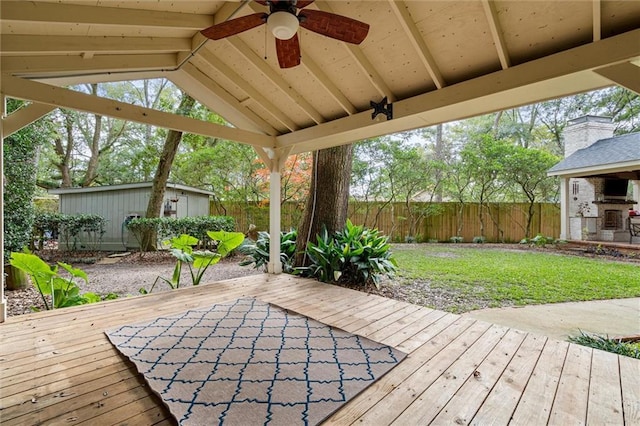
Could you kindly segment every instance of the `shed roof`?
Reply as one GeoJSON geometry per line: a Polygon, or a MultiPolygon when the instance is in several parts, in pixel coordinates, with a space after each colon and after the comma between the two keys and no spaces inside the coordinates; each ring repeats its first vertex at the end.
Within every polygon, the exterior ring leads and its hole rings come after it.
{"type": "MultiPolygon", "coordinates": [[[[141,183],[120,184],[114,185],[96,186],[81,188],[64,188],[50,189],[48,192],[52,194],[58,195],[101,192],[128,190],[146,188],[151,188],[153,184],[152,182],[139,182],[141,183]]],[[[214,196],[213,192],[185,185],[172,183],[167,183],[166,188],[169,190],[176,190],[192,192],[210,196],[214,196]]]]}
{"type": "Polygon", "coordinates": [[[552,167],[548,172],[549,175],[577,175],[585,176],[589,174],[600,174],[627,171],[631,172],[640,170],[640,133],[632,133],[624,135],[600,140],[585,148],[578,150],[552,167]]]}

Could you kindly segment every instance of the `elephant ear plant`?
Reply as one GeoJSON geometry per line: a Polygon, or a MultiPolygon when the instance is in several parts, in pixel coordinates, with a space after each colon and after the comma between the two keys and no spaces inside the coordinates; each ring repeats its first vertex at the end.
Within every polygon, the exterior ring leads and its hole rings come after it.
{"type": "Polygon", "coordinates": [[[158,276],[152,286],[148,291],[144,288],[140,288],[140,293],[145,294],[152,292],[158,282],[164,282],[169,285],[171,289],[176,289],[180,287],[181,277],[183,265],[187,265],[193,286],[200,284],[202,278],[208,267],[217,263],[224,257],[230,253],[244,241],[244,234],[238,232],[216,231],[207,231],[207,235],[216,243],[217,241],[216,252],[208,250],[194,250],[193,247],[199,245],[199,239],[185,233],[163,242],[170,246],[170,252],[176,259],[176,263],[171,279],[158,276]]]}
{"type": "Polygon", "coordinates": [[[28,253],[12,252],[10,260],[11,265],[23,271],[29,275],[34,285],[40,293],[46,310],[97,302],[101,300],[100,296],[91,292],[80,294],[80,289],[74,280],[79,278],[88,283],[88,278],[86,273],[80,269],[74,268],[70,265],[59,261],[56,266],[51,266],[34,254],[28,253]],[[65,269],[69,276],[65,277],[60,274],[59,268],[65,269]],[[46,296],[50,296],[50,302],[46,296]]]}

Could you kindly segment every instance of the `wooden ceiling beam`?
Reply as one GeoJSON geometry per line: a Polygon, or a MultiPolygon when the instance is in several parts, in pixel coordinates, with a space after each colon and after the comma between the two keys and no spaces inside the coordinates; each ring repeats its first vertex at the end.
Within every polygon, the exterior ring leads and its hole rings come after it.
{"type": "Polygon", "coordinates": [[[181,116],[174,114],[112,100],[20,78],[3,75],[1,91],[5,96],[42,103],[58,107],[72,109],[106,116],[194,134],[230,140],[254,146],[272,148],[275,144],[274,137],[181,116]]]}
{"type": "Polygon", "coordinates": [[[191,39],[179,38],[135,37],[102,37],[52,36],[13,35],[7,34],[1,38],[1,52],[3,56],[15,54],[56,54],[89,52],[96,53],[116,53],[120,54],[147,53],[186,52],[191,50],[191,39]]]}
{"type": "MultiPolygon", "coordinates": [[[[261,117],[256,114],[241,103],[238,99],[233,96],[207,75],[191,63],[187,63],[180,70],[187,74],[199,84],[201,90],[187,92],[195,98],[199,99],[201,93],[207,93],[208,90],[227,105],[231,106],[236,111],[254,124],[254,126],[262,132],[273,136],[280,133],[261,117]]],[[[213,104],[201,102],[213,111],[219,106],[219,102],[213,104]]]]}
{"type": "Polygon", "coordinates": [[[422,35],[414,22],[404,1],[388,0],[389,6],[396,16],[401,26],[418,56],[436,87],[440,89],[446,85],[446,83],[436,62],[426,44],[422,35]]]}
{"type": "Polygon", "coordinates": [[[593,38],[593,42],[601,40],[601,0],[592,0],[592,17],[593,21],[592,26],[593,38]]]}
{"type": "Polygon", "coordinates": [[[604,77],[618,85],[626,88],[640,95],[640,67],[629,62],[623,63],[595,70],[596,73],[604,77]]]}
{"type": "MultiPolygon", "coordinates": [[[[213,25],[216,25],[225,21],[239,17],[242,10],[247,7],[247,1],[238,2],[228,1],[220,8],[216,12],[213,21],[213,25]]],[[[266,8],[262,8],[258,11],[266,11],[266,8]]],[[[253,7],[253,2],[251,2],[251,6],[253,7]]]]}
{"type": "Polygon", "coordinates": [[[307,69],[316,79],[319,84],[334,100],[347,114],[352,115],[358,111],[342,92],[331,80],[318,64],[312,60],[310,56],[305,54],[304,49],[301,49],[302,60],[301,65],[307,69]]]}
{"type": "Polygon", "coordinates": [[[108,25],[116,26],[170,28],[196,30],[208,27],[213,24],[211,16],[204,15],[157,11],[83,5],[61,4],[32,1],[2,2],[2,20],[8,22],[14,21],[31,22],[41,22],[45,23],[54,22],[72,24],[108,25]]]}
{"type": "MultiPolygon", "coordinates": [[[[364,54],[359,46],[348,43],[342,43],[356,63],[364,72],[364,74],[375,89],[382,97],[386,96],[389,102],[394,102],[396,99],[395,95],[388,86],[382,77],[364,54]]],[[[327,1],[317,1],[313,3],[320,10],[331,13],[334,13],[327,1]]]]}
{"type": "MultiPolygon", "coordinates": [[[[79,55],[16,56],[2,57],[2,71],[13,75],[35,77],[35,76],[48,77],[59,75],[66,75],[96,73],[116,73],[124,71],[144,71],[149,70],[172,69],[177,66],[177,57],[175,53],[164,53],[164,54],[134,55],[96,55],[90,59],[86,59],[79,55]]],[[[139,78],[147,78],[142,76],[139,78]]]]}
{"type": "Polygon", "coordinates": [[[21,108],[5,117],[2,118],[3,132],[3,137],[9,136],[25,127],[44,116],[55,109],[57,107],[39,103],[32,103],[21,108]]]}
{"type": "Polygon", "coordinates": [[[632,61],[640,58],[640,29],[592,43],[453,85],[395,102],[393,120],[377,122],[371,119],[370,110],[324,124],[277,137],[278,147],[295,145],[292,154],[340,145],[364,139],[471,117],[477,115],[597,89],[608,86],[611,82],[593,70],[615,64],[632,61]]]}
{"type": "Polygon", "coordinates": [[[286,95],[311,119],[317,124],[327,121],[303,96],[292,88],[289,83],[269,66],[265,60],[259,56],[247,45],[239,37],[231,37],[224,39],[233,47],[250,63],[255,67],[280,90],[286,95]]]}
{"type": "Polygon", "coordinates": [[[190,61],[200,68],[208,67],[216,70],[222,74],[234,84],[243,90],[248,95],[248,100],[239,101],[242,106],[250,105],[253,102],[259,105],[276,120],[291,131],[298,130],[300,127],[257,89],[244,79],[230,67],[208,50],[202,49],[190,61]]]}
{"type": "Polygon", "coordinates": [[[481,0],[482,5],[488,22],[491,34],[502,68],[502,69],[506,69],[511,66],[510,57],[506,45],[502,29],[499,23],[499,19],[494,1],[492,0],[481,0]]]}

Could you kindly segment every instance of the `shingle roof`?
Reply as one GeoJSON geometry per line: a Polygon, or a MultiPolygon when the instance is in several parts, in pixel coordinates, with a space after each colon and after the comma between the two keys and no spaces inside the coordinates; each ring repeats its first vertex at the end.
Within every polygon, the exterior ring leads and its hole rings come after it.
{"type": "Polygon", "coordinates": [[[640,161],[640,133],[633,133],[624,135],[600,140],[588,147],[579,150],[575,152],[549,169],[548,173],[555,174],[558,172],[607,165],[612,165],[636,161],[640,161]]]}

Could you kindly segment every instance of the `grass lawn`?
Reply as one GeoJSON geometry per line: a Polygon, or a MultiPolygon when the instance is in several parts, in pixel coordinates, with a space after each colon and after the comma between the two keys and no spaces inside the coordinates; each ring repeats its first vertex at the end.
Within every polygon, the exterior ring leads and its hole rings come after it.
{"type": "MultiPolygon", "coordinates": [[[[435,307],[457,313],[485,307],[493,307],[633,297],[640,296],[640,264],[620,262],[547,252],[472,246],[467,247],[442,244],[427,244],[423,245],[394,245],[392,249],[399,266],[397,285],[399,290],[416,295],[416,287],[439,293],[448,300],[435,307]]],[[[421,304],[429,304],[417,300],[413,300],[421,304]]]]}

